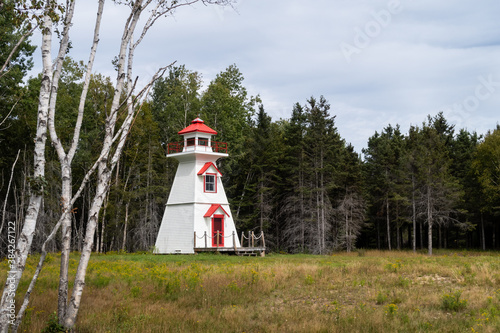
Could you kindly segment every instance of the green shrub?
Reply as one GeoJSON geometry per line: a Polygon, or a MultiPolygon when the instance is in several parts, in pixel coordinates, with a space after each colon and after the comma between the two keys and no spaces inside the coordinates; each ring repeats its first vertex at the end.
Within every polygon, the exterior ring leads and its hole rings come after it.
{"type": "Polygon", "coordinates": [[[385,303],[387,299],[387,295],[382,293],[383,292],[379,292],[376,299],[376,303],[380,305],[381,304],[385,303]]]}
{"type": "Polygon", "coordinates": [[[54,311],[54,313],[50,315],[47,325],[41,332],[42,333],[52,333],[69,332],[69,330],[66,330],[65,327],[59,324],[59,321],[56,313],[54,311]]]}
{"type": "Polygon", "coordinates": [[[465,309],[467,306],[467,300],[465,299],[460,299],[461,297],[461,291],[456,291],[452,294],[444,294],[441,299],[441,305],[443,310],[456,311],[454,312],[459,311],[465,309]]]}

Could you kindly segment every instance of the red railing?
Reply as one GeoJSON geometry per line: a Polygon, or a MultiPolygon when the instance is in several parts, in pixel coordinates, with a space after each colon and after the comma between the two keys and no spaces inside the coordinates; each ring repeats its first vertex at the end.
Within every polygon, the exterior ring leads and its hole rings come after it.
{"type": "MultiPolygon", "coordinates": [[[[228,149],[228,144],[224,142],[211,141],[211,147],[208,146],[208,140],[204,139],[199,139],[197,144],[193,141],[187,141],[187,151],[208,151],[222,153],[227,153],[228,149]]],[[[180,142],[173,142],[168,144],[167,154],[179,153],[184,151],[185,144],[184,140],[180,142]]]]}

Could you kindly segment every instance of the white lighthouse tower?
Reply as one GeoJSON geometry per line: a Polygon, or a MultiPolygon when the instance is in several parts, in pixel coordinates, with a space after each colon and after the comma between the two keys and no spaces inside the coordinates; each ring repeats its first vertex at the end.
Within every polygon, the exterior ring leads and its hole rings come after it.
{"type": "Polygon", "coordinates": [[[219,158],[227,157],[227,144],[212,141],[212,135],[217,135],[216,131],[205,125],[203,120],[196,118],[189,126],[178,132],[184,138],[183,142],[169,144],[167,157],[172,157],[180,161],[173,183],[155,245],[155,252],[162,254],[176,253],[191,254],[195,252],[195,247],[211,248],[236,248],[240,246],[231,212],[221,179],[222,175],[215,164],[219,158]]]}

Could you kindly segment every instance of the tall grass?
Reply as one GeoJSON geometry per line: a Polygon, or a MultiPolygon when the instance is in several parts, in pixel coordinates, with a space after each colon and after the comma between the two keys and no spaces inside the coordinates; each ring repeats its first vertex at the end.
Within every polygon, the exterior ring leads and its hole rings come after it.
{"type": "MultiPolygon", "coordinates": [[[[85,292],[76,327],[76,332],[473,332],[500,332],[500,257],[497,253],[441,252],[432,257],[404,252],[366,251],[361,255],[339,253],[329,256],[293,255],[270,255],[264,258],[235,257],[222,255],[169,256],[138,254],[113,254],[93,256],[89,265],[85,292]]],[[[56,309],[57,297],[58,255],[52,255],[40,278],[20,331],[35,332],[42,330],[56,309]]],[[[27,267],[28,273],[34,269],[37,258],[32,256],[27,267]]],[[[6,276],[7,262],[1,262],[0,273],[6,276]]],[[[76,271],[76,255],[71,262],[72,275],[76,271]]],[[[25,290],[29,281],[23,279],[20,289],[25,290]]],[[[16,305],[22,303],[18,296],[16,305]]]]}

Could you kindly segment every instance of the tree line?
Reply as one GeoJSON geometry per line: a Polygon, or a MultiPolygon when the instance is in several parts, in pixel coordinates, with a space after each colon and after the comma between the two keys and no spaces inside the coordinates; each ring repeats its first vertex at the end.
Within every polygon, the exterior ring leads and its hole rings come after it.
{"type": "MultiPolygon", "coordinates": [[[[201,74],[181,66],[172,67],[165,76],[156,81],[146,102],[141,105],[113,175],[96,228],[94,251],[148,251],[153,246],[176,169],[176,161],[166,157],[168,143],[181,140],[177,132],[198,116],[219,133],[215,140],[230,143],[230,158],[218,161],[238,230],[264,232],[271,250],[292,253],[327,253],[340,250],[352,251],[357,248],[402,249],[426,249],[431,255],[433,247],[497,249],[500,143],[498,126],[483,136],[465,129],[456,130],[441,113],[427,117],[420,126],[411,126],[407,134],[402,133],[399,126],[388,125],[368,139],[367,146],[361,155],[339,135],[328,101],[322,96],[293,105],[289,119],[271,120],[258,96],[249,96],[244,85],[244,77],[236,65],[229,65],[203,91],[201,74]]],[[[22,92],[22,101],[6,119],[0,133],[3,147],[1,200],[3,208],[2,221],[22,220],[31,191],[36,190],[31,161],[36,120],[35,108],[42,77],[36,77],[14,87],[22,92]],[[17,171],[7,187],[12,168],[17,171]]],[[[87,117],[82,124],[82,132],[73,164],[73,178],[80,181],[100,152],[96,147],[103,140],[105,115],[113,89],[110,78],[94,73],[90,80],[86,108],[87,117]]],[[[57,115],[62,145],[69,145],[73,126],[69,112],[78,106],[75,98],[82,90],[83,63],[65,58],[59,90],[57,115]]],[[[60,163],[53,148],[47,147],[47,165],[40,223],[35,235],[34,250],[39,249],[57,221],[60,208],[61,188],[56,180],[60,175],[60,163]]],[[[97,189],[86,186],[72,208],[71,249],[81,251],[91,198],[97,189]]],[[[59,242],[56,237],[49,245],[50,251],[60,251],[59,242]]],[[[4,100],[2,110],[9,110],[9,103],[4,100]]]]}

